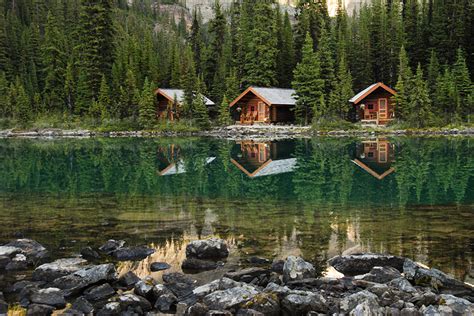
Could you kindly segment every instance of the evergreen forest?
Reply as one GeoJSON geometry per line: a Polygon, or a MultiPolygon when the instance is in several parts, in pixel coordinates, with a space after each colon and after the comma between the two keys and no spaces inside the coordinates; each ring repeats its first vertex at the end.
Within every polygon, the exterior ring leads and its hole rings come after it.
{"type": "Polygon", "coordinates": [[[420,128],[453,124],[471,124],[474,117],[474,86],[472,80],[474,72],[474,3],[469,0],[374,0],[351,12],[346,12],[343,1],[339,2],[335,16],[329,16],[326,1],[300,0],[295,10],[287,10],[271,0],[235,0],[229,7],[215,1],[211,20],[205,20],[199,10],[188,10],[179,1],[146,0],[0,0],[0,127],[70,127],[86,125],[111,129],[158,128],[171,123],[156,121],[154,90],[159,87],[182,88],[185,92],[185,102],[177,110],[184,119],[179,123],[202,129],[230,123],[229,103],[249,86],[293,88],[296,92],[295,118],[302,124],[321,124],[328,121],[341,122],[350,118],[351,107],[348,101],[355,93],[375,82],[381,81],[397,90],[397,123],[420,128]],[[217,106],[216,113],[210,117],[201,95],[209,97],[217,106]]]}

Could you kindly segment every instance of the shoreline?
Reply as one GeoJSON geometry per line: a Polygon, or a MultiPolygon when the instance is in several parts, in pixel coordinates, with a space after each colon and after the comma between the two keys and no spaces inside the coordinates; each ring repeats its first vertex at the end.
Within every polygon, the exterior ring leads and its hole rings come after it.
{"type": "Polygon", "coordinates": [[[222,239],[213,238],[192,241],[186,245],[186,256],[181,264],[182,272],[168,272],[171,267],[167,262],[147,262],[151,271],[163,273],[159,279],[154,278],[151,274],[140,279],[131,271],[118,274],[118,262],[142,262],[156,250],[144,246],[127,246],[124,240],[109,240],[99,248],[86,247],[81,250],[82,255],[50,261],[48,250],[36,241],[29,239],[16,239],[0,247],[2,262],[0,269],[12,274],[34,269],[30,276],[20,278],[7,289],[5,297],[0,291],[0,314],[16,311],[29,315],[59,313],[63,315],[106,315],[126,313],[137,315],[155,315],[159,313],[182,315],[316,315],[386,315],[471,315],[474,311],[474,286],[455,279],[439,270],[416,263],[409,258],[386,254],[360,253],[349,255],[339,255],[328,260],[329,273],[320,275],[312,264],[300,257],[290,256],[283,260],[257,257],[248,257],[246,266],[230,267],[223,274],[220,270],[229,264],[229,256],[232,251],[222,239]],[[214,273],[214,278],[203,283],[199,282],[196,273],[214,273]]]}
{"type": "Polygon", "coordinates": [[[0,130],[0,138],[143,138],[166,137],[207,137],[219,139],[237,140],[254,139],[290,139],[320,137],[382,137],[405,136],[474,136],[474,127],[459,128],[423,129],[404,129],[393,130],[384,128],[366,129],[320,131],[314,130],[308,126],[269,126],[257,125],[251,126],[234,125],[225,127],[217,128],[208,131],[186,132],[160,131],[117,131],[105,132],[83,129],[68,130],[51,128],[41,129],[29,129],[25,130],[15,129],[0,130]]]}

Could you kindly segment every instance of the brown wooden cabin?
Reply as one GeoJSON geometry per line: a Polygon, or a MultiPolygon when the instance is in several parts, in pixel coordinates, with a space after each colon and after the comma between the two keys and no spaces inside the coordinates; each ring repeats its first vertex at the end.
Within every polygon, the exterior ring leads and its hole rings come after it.
{"type": "Polygon", "coordinates": [[[241,147],[232,152],[231,162],[244,173],[251,178],[255,178],[259,177],[279,174],[293,171],[296,165],[296,158],[292,158],[291,155],[294,149],[291,143],[286,144],[285,142],[261,142],[257,143],[252,141],[243,141],[236,143],[241,147]]]}
{"type": "Polygon", "coordinates": [[[357,146],[356,153],[356,158],[351,161],[371,175],[379,180],[383,179],[395,171],[395,170],[391,165],[395,160],[395,145],[390,143],[387,139],[382,138],[382,139],[371,140],[362,142],[357,146]]]}
{"type": "MultiPolygon", "coordinates": [[[[155,92],[157,103],[157,119],[167,119],[171,121],[179,118],[180,109],[182,108],[182,104],[184,100],[184,90],[180,89],[157,89],[155,92]]],[[[215,103],[206,97],[204,97],[207,108],[208,107],[209,111],[214,111],[215,103]]]]}
{"type": "Polygon", "coordinates": [[[392,97],[396,95],[396,91],[381,82],[371,85],[359,93],[349,100],[355,107],[356,115],[356,120],[359,120],[363,123],[381,125],[385,125],[395,118],[395,103],[392,97]]]}
{"type": "Polygon", "coordinates": [[[294,97],[295,91],[291,89],[269,88],[253,87],[249,87],[229,105],[232,110],[232,114],[235,120],[241,124],[268,123],[278,123],[293,122],[295,118],[293,109],[296,101],[294,97]]]}

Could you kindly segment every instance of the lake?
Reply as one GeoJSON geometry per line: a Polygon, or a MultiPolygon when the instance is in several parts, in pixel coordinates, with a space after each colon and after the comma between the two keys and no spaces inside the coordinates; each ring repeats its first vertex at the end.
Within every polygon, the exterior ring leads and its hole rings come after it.
{"type": "Polygon", "coordinates": [[[300,255],[323,271],[326,267],[326,260],[337,254],[366,251],[383,252],[406,256],[449,273],[462,280],[473,282],[474,236],[474,139],[468,137],[416,138],[405,137],[364,139],[342,138],[316,138],[303,140],[239,142],[200,138],[126,139],[0,139],[0,242],[4,243],[19,236],[35,239],[47,247],[55,258],[74,255],[87,246],[98,247],[108,239],[123,239],[130,245],[148,245],[156,249],[156,253],[139,263],[121,263],[119,271],[132,270],[141,276],[147,276],[149,263],[162,260],[172,264],[176,271],[184,258],[184,247],[188,241],[209,236],[218,236],[227,240],[232,249],[229,261],[238,264],[251,256],[283,258],[289,255],[300,255]]]}

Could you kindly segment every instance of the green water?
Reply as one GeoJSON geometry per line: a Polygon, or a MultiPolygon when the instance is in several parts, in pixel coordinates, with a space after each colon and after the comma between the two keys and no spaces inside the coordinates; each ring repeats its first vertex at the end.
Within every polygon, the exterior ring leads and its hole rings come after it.
{"type": "Polygon", "coordinates": [[[36,239],[50,249],[53,257],[71,256],[87,245],[97,247],[109,238],[124,239],[131,245],[148,244],[158,251],[142,263],[123,263],[121,269],[134,271],[141,275],[147,274],[150,261],[167,260],[177,269],[184,256],[184,246],[189,240],[215,235],[226,239],[232,247],[231,261],[238,262],[249,256],[284,257],[290,254],[301,255],[323,270],[327,259],[339,253],[363,251],[386,252],[407,256],[471,282],[474,278],[472,267],[474,256],[474,138],[419,138],[351,139],[316,138],[308,140],[250,143],[195,138],[175,139],[91,139],[55,140],[1,139],[0,147],[0,242],[5,242],[21,234],[26,237],[36,239]]]}

